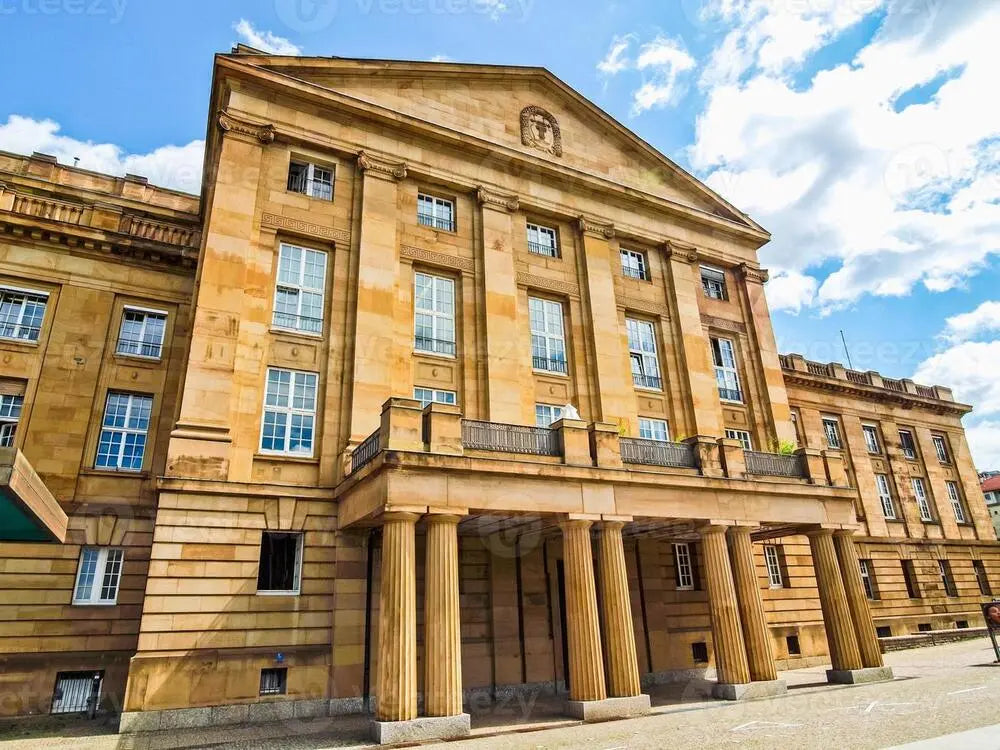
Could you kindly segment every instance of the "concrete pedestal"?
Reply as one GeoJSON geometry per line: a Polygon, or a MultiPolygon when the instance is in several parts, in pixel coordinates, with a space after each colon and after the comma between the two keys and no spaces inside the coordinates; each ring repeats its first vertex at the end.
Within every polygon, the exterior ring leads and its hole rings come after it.
{"type": "Polygon", "coordinates": [[[829,683],[840,684],[860,684],[884,681],[888,681],[893,679],[893,673],[891,667],[878,667],[876,668],[868,668],[849,670],[837,670],[833,669],[827,670],[827,679],[829,683]]]}
{"type": "Polygon", "coordinates": [[[743,684],[717,683],[713,688],[712,694],[715,698],[734,701],[741,700],[750,700],[777,697],[787,693],[787,686],[784,680],[773,680],[769,681],[757,681],[743,684]]]}
{"type": "Polygon", "coordinates": [[[636,717],[646,715],[650,710],[650,697],[644,693],[636,696],[607,698],[601,700],[581,701],[567,700],[565,711],[568,716],[589,722],[636,717]]]}
{"type": "Polygon", "coordinates": [[[372,720],[371,725],[371,736],[378,744],[392,744],[433,740],[444,740],[464,737],[469,735],[471,730],[470,715],[464,713],[458,715],[443,717],[420,717],[415,719],[402,721],[384,721],[372,720]]]}

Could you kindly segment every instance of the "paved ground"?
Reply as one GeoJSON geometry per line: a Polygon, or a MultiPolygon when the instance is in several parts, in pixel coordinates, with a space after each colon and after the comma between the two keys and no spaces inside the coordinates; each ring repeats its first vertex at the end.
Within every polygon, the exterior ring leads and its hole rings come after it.
{"type": "MultiPolygon", "coordinates": [[[[908,750],[1000,750],[1000,668],[991,664],[994,657],[987,639],[888,654],[886,659],[898,677],[894,682],[852,687],[826,685],[824,667],[783,673],[791,688],[786,698],[737,704],[704,699],[704,682],[658,689],[653,693],[654,714],[640,719],[586,725],[560,718],[557,703],[540,697],[480,708],[474,712],[474,740],[424,745],[425,750],[474,750],[557,749],[630,750],[695,747],[704,748],[872,748],[904,747],[908,750]]],[[[120,739],[109,726],[54,722],[0,730],[0,750],[167,750],[208,747],[220,750],[367,748],[365,718],[351,717],[221,729],[180,731],[120,739]]]]}

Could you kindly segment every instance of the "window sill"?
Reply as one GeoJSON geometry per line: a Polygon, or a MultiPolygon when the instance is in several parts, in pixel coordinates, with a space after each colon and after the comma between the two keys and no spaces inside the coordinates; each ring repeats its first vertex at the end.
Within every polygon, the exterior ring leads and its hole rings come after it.
{"type": "Polygon", "coordinates": [[[257,591],[256,594],[258,596],[271,596],[273,597],[280,596],[297,597],[301,595],[299,591],[257,591]]]}
{"type": "Polygon", "coordinates": [[[532,368],[532,373],[536,375],[541,375],[569,379],[569,374],[561,372],[555,371],[536,369],[538,368],[532,368]]]}
{"type": "Polygon", "coordinates": [[[35,349],[39,347],[39,341],[5,337],[0,337],[0,346],[13,346],[20,349],[35,349]]]}
{"type": "Polygon", "coordinates": [[[300,337],[312,341],[323,340],[323,332],[309,332],[296,329],[292,329],[284,328],[272,325],[269,330],[271,334],[284,335],[295,337],[300,337]]]}
{"type": "Polygon", "coordinates": [[[298,454],[275,452],[259,451],[253,455],[255,460],[278,460],[288,462],[310,464],[319,464],[319,458],[312,455],[307,456],[298,454]]]}
{"type": "Polygon", "coordinates": [[[634,385],[634,389],[638,391],[657,393],[661,394],[665,391],[661,388],[656,388],[645,386],[634,385]]]}
{"type": "Polygon", "coordinates": [[[736,401],[728,399],[724,399],[720,397],[720,402],[724,404],[729,404],[734,405],[745,406],[747,402],[743,401],[736,401]]]}
{"type": "Polygon", "coordinates": [[[287,194],[298,195],[311,200],[320,202],[334,204],[334,196],[327,198],[311,195],[307,193],[294,190],[285,189],[287,194]]]}
{"type": "Polygon", "coordinates": [[[70,606],[77,607],[100,607],[104,608],[117,606],[117,601],[111,602],[102,602],[80,601],[81,602],[73,601],[70,606]]]}
{"type": "Polygon", "coordinates": [[[935,519],[920,519],[923,524],[928,525],[936,526],[940,526],[940,521],[935,519]]]}
{"type": "Polygon", "coordinates": [[[90,476],[117,477],[135,479],[149,479],[151,475],[149,471],[145,470],[130,470],[107,468],[90,467],[79,470],[79,475],[90,476]]]}
{"type": "Polygon", "coordinates": [[[448,354],[415,349],[414,348],[413,353],[415,355],[431,357],[437,359],[442,359],[454,361],[457,359],[457,355],[448,354]]]}
{"type": "Polygon", "coordinates": [[[147,357],[139,355],[126,354],[115,352],[113,355],[114,359],[121,361],[129,366],[140,366],[148,368],[154,368],[162,365],[164,361],[161,357],[147,357]]]}
{"type": "Polygon", "coordinates": [[[903,524],[905,523],[904,519],[896,518],[884,518],[883,519],[886,523],[903,524]]]}

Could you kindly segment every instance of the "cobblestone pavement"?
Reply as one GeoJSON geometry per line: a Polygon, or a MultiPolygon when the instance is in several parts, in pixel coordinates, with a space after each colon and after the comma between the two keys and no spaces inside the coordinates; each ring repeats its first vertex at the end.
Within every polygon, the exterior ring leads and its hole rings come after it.
{"type": "MultiPolygon", "coordinates": [[[[476,739],[424,745],[425,750],[529,750],[554,749],[633,750],[694,747],[705,748],[886,748],[975,729],[982,743],[974,747],[1000,750],[1000,726],[989,729],[1000,722],[1000,666],[992,666],[993,653],[987,639],[888,654],[885,659],[897,674],[894,682],[850,687],[826,685],[823,666],[781,674],[790,684],[789,694],[783,698],[737,704],[705,700],[698,694],[704,685],[678,687],[654,693],[654,714],[638,719],[586,725],[561,719],[554,701],[516,701],[476,712],[473,722],[476,739]]],[[[122,738],[107,727],[57,723],[28,725],[13,731],[0,728],[0,750],[168,750],[209,747],[221,750],[314,750],[370,747],[366,739],[367,722],[362,716],[264,725],[178,731],[122,738]]],[[[936,744],[919,746],[964,750],[973,744],[943,738],[936,744]]]]}

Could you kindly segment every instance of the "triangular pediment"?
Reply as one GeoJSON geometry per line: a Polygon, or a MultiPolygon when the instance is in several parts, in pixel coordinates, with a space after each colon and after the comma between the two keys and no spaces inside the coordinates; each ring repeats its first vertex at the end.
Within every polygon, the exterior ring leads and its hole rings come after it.
{"type": "Polygon", "coordinates": [[[437,63],[240,55],[243,60],[263,68],[424,121],[604,179],[760,231],[760,227],[702,183],[543,68],[437,63]]]}

